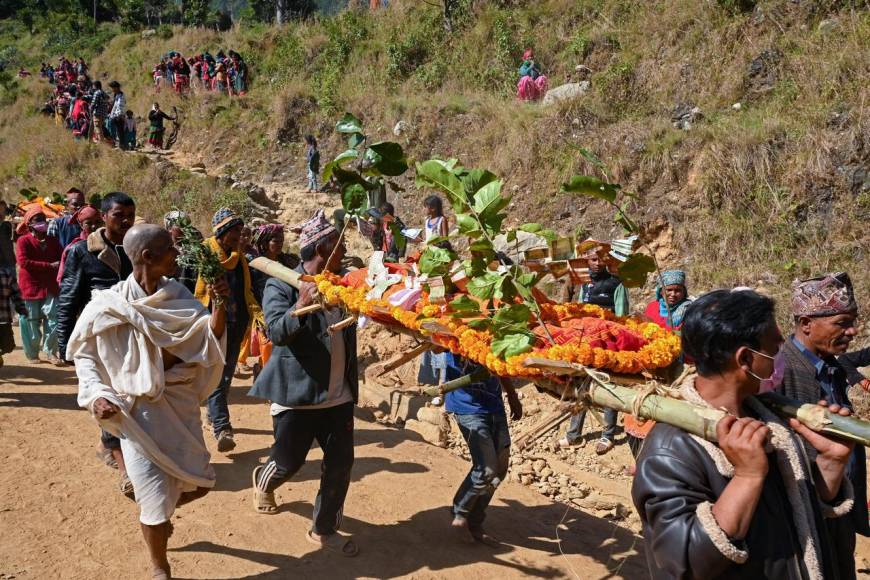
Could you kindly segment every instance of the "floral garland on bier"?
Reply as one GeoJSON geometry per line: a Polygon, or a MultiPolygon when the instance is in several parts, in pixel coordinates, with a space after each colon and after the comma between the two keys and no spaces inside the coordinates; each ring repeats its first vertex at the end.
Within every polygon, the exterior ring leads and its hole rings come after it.
{"type": "Polygon", "coordinates": [[[530,356],[573,363],[624,374],[633,374],[668,367],[680,354],[680,337],[656,324],[631,317],[619,317],[596,305],[542,303],[541,315],[548,328],[557,338],[557,344],[549,345],[540,339],[532,352],[502,359],[493,353],[490,346],[493,338],[489,331],[472,329],[463,318],[449,315],[449,307],[430,303],[425,293],[410,311],[391,304],[386,300],[367,299],[368,288],[343,285],[340,277],[329,272],[314,277],[319,291],[326,304],[343,307],[353,313],[366,316],[388,325],[397,323],[407,329],[428,337],[434,343],[483,365],[498,376],[533,378],[543,376],[542,370],[524,367],[524,361],[530,356]],[[450,333],[432,332],[428,324],[433,322],[450,333]],[[631,350],[620,350],[618,345],[627,343],[631,350]]]}

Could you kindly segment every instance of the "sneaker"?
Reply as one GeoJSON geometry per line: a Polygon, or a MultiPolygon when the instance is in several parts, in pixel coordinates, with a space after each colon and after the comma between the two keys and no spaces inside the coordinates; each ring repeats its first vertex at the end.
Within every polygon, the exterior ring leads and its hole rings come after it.
{"type": "Polygon", "coordinates": [[[595,453],[598,455],[603,455],[610,451],[614,446],[614,442],[606,437],[602,437],[598,442],[595,448],[595,453]]]}
{"type": "Polygon", "coordinates": [[[237,446],[234,440],[234,435],[231,429],[225,429],[216,436],[217,442],[217,448],[219,452],[224,453],[231,451],[237,446]]]}

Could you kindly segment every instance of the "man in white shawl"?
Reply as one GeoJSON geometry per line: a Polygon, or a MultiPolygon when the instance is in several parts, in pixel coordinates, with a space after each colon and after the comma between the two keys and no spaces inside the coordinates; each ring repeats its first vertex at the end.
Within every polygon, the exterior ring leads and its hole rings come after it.
{"type": "MultiPolygon", "coordinates": [[[[124,249],[133,264],[133,274],[109,289],[96,291],[80,316],[68,344],[68,358],[74,360],[79,381],[78,403],[91,411],[101,426],[119,437],[140,513],[141,528],[152,560],[152,578],[171,578],[167,557],[167,541],[172,529],[170,519],[176,506],[204,496],[216,481],[203,436],[199,404],[217,387],[224,364],[225,338],[225,309],[218,305],[211,316],[184,286],[168,277],[175,273],[178,253],[167,230],[146,223],[131,228],[124,239],[124,249]]],[[[214,298],[229,294],[225,280],[210,289],[214,298]]]]}

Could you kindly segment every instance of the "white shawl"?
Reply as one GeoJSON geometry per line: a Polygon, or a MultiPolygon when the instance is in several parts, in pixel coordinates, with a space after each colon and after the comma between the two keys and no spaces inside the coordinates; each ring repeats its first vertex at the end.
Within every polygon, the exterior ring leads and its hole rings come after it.
{"type": "Polygon", "coordinates": [[[132,276],[107,290],[96,290],[78,320],[67,346],[67,357],[75,361],[79,384],[78,405],[93,411],[93,402],[102,397],[117,405],[121,411],[113,417],[99,422],[104,429],[131,441],[153,462],[170,475],[188,484],[204,487],[213,487],[215,477],[203,438],[199,405],[218,385],[224,364],[225,338],[218,340],[210,329],[208,312],[182,284],[163,278],[157,291],[149,297],[132,276]],[[162,349],[182,360],[164,373],[162,349]]]}

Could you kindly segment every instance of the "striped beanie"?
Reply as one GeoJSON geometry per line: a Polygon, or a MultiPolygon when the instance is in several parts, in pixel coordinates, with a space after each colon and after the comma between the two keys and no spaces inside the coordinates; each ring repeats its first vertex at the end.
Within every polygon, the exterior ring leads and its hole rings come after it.
{"type": "Polygon", "coordinates": [[[243,220],[230,209],[225,207],[217,210],[212,220],[212,226],[215,237],[220,238],[228,231],[238,225],[243,224],[243,220]]]}

